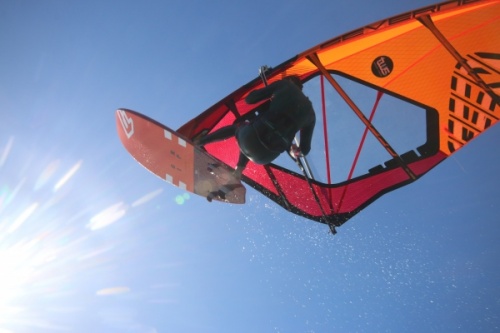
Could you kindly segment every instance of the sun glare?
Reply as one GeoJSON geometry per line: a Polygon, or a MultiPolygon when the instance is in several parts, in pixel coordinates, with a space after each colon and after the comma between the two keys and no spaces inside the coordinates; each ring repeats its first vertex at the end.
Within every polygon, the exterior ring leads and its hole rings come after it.
{"type": "Polygon", "coordinates": [[[66,171],[60,169],[60,160],[52,161],[39,175],[27,173],[28,168],[19,163],[19,157],[24,158],[24,154],[16,154],[15,140],[12,136],[0,152],[0,221],[0,333],[17,331],[16,327],[35,326],[49,329],[56,328],[39,314],[45,310],[45,306],[40,306],[69,286],[62,283],[74,268],[68,258],[82,251],[80,246],[69,246],[83,237],[74,227],[70,227],[64,222],[72,217],[65,215],[65,200],[70,192],[59,194],[54,192],[65,186],[80,168],[82,161],[76,163],[66,171]]]}
{"type": "MultiPolygon", "coordinates": [[[[49,159],[26,155],[25,151],[17,148],[15,140],[12,136],[0,150],[0,333],[11,333],[21,331],[74,331],[75,322],[91,316],[94,320],[93,325],[100,325],[100,320],[95,319],[97,304],[105,304],[115,297],[126,297],[133,290],[126,284],[128,279],[119,273],[119,266],[114,262],[116,253],[122,254],[131,247],[125,240],[120,224],[130,209],[136,211],[162,194],[162,188],[152,191],[128,203],[117,194],[117,200],[102,207],[102,203],[88,194],[88,179],[82,179],[80,172],[84,160],[70,162],[55,158],[49,159]],[[39,170],[30,163],[33,159],[45,161],[39,170]],[[109,238],[102,229],[116,228],[109,238]]],[[[103,320],[103,325],[109,325],[107,321],[103,320]]]]}

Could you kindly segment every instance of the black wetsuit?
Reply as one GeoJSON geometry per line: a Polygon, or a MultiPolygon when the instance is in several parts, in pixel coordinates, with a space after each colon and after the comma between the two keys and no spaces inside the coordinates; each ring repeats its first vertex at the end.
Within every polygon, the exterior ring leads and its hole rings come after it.
{"type": "Polygon", "coordinates": [[[245,101],[249,104],[254,104],[266,99],[271,98],[271,103],[268,110],[259,117],[255,122],[262,122],[266,125],[272,127],[276,135],[280,136],[283,142],[287,142],[287,146],[281,146],[281,143],[277,144],[279,138],[274,138],[270,144],[278,149],[282,152],[290,148],[296,133],[300,130],[300,145],[301,151],[304,155],[308,154],[311,148],[311,142],[316,119],[312,104],[299,87],[290,80],[284,79],[273,83],[268,86],[258,90],[253,91],[246,97],[245,101]]]}
{"type": "MultiPolygon", "coordinates": [[[[259,129],[259,138],[269,150],[275,153],[281,153],[289,149],[292,144],[296,133],[300,131],[300,147],[301,151],[304,155],[308,154],[311,148],[311,142],[316,119],[312,104],[297,85],[288,79],[283,79],[275,82],[264,88],[253,91],[246,97],[245,101],[249,104],[254,104],[267,99],[271,98],[271,102],[268,109],[261,113],[253,122],[253,127],[259,129]]],[[[221,128],[217,131],[202,138],[197,144],[204,145],[208,143],[223,140],[235,135],[237,130],[240,125],[235,124],[221,128]]],[[[241,152],[237,166],[240,170],[245,168],[248,162],[248,158],[241,152]]]]}

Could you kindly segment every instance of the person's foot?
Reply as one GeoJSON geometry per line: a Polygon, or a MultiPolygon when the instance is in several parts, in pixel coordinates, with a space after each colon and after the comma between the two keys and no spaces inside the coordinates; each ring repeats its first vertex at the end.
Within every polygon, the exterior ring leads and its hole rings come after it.
{"type": "Polygon", "coordinates": [[[193,145],[197,146],[201,146],[201,137],[199,136],[193,139],[193,145]]]}
{"type": "Polygon", "coordinates": [[[198,146],[202,146],[204,145],[203,138],[207,135],[207,131],[205,130],[204,130],[195,137],[192,139],[193,145],[198,146]]]}
{"type": "Polygon", "coordinates": [[[243,170],[242,169],[237,167],[234,171],[233,174],[233,175],[237,180],[241,180],[242,172],[243,170]]]}

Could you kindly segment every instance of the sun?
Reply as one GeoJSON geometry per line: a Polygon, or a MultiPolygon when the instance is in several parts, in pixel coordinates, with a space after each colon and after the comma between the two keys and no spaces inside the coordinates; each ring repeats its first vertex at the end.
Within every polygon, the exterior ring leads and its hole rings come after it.
{"type": "Polygon", "coordinates": [[[33,275],[33,268],[28,259],[29,255],[23,246],[15,246],[9,248],[0,250],[0,265],[1,269],[0,280],[0,308],[8,307],[11,301],[15,300],[19,296],[23,294],[23,286],[27,285],[27,284],[33,275]]]}

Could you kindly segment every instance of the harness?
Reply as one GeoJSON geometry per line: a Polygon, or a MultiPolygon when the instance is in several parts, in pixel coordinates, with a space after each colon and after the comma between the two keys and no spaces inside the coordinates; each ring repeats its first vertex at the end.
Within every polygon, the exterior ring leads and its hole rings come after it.
{"type": "MultiPolygon", "coordinates": [[[[267,149],[274,152],[282,152],[286,150],[291,146],[292,142],[288,139],[277,129],[275,124],[264,117],[260,118],[254,123],[254,127],[257,133],[259,140],[262,144],[267,149]],[[264,130],[260,129],[261,125],[267,129],[264,130]]],[[[292,121],[291,117],[285,117],[289,118],[284,121],[292,121]]]]}

